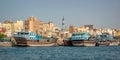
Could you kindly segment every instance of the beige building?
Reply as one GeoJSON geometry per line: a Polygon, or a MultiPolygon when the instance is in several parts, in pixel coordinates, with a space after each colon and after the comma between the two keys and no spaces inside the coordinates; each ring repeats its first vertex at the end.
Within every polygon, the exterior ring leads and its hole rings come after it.
{"type": "Polygon", "coordinates": [[[87,27],[82,26],[76,29],[78,32],[87,32],[88,31],[88,27],[87,27]]]}
{"type": "Polygon", "coordinates": [[[15,32],[21,31],[23,28],[23,21],[19,20],[18,19],[15,23],[9,20],[7,20],[2,23],[0,23],[0,28],[4,28],[6,31],[5,33],[8,37],[13,36],[11,35],[15,32]]]}
{"type": "Polygon", "coordinates": [[[17,20],[14,24],[13,30],[14,32],[18,32],[23,30],[23,21],[19,20],[17,20]]]}
{"type": "Polygon", "coordinates": [[[71,33],[75,32],[76,29],[75,26],[71,26],[73,25],[69,26],[69,32],[71,33]]]}
{"type": "Polygon", "coordinates": [[[55,33],[56,31],[57,29],[58,31],[58,27],[52,22],[44,23],[43,21],[37,20],[37,18],[32,16],[30,17],[26,20],[25,19],[24,26],[25,31],[29,31],[37,33],[43,36],[44,37],[50,37],[57,34],[55,33]]]}
{"type": "Polygon", "coordinates": [[[69,32],[72,33],[76,31],[77,32],[89,32],[91,34],[89,35],[96,36],[102,34],[104,32],[109,33],[111,35],[116,36],[120,36],[120,30],[116,29],[112,29],[108,28],[110,29],[106,28],[100,28],[94,29],[93,25],[83,25],[85,26],[77,27],[73,26],[69,26],[69,32]]]}
{"type": "Polygon", "coordinates": [[[85,26],[77,27],[73,26],[69,26],[69,32],[72,33],[76,31],[77,32],[88,32],[92,30],[93,30],[93,25],[83,25],[85,26]]]}

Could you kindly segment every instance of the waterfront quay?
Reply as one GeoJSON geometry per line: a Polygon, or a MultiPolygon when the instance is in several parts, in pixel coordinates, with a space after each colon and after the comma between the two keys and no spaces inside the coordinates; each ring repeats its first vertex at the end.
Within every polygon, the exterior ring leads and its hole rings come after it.
{"type": "Polygon", "coordinates": [[[71,25],[68,27],[66,27],[66,25],[64,21],[65,21],[63,16],[62,20],[61,18],[61,22],[62,28],[61,29],[55,24],[51,21],[47,22],[47,23],[41,20],[39,20],[35,17],[33,16],[31,16],[29,17],[23,21],[21,20],[16,20],[16,22],[12,22],[11,20],[5,20],[5,21],[0,23],[0,46],[14,46],[18,45],[33,46],[119,46],[120,44],[120,31],[119,29],[103,28],[94,28],[94,25],[85,25],[78,27],[71,25]],[[74,33],[78,33],[76,35],[76,37],[74,33]],[[88,33],[87,35],[85,34],[84,36],[84,33],[88,33]],[[9,38],[7,41],[6,38],[9,38]]]}

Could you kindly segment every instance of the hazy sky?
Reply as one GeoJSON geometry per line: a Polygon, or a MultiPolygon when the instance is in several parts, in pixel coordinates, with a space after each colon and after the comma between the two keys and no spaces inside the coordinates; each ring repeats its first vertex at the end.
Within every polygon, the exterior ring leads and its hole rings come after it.
{"type": "Polygon", "coordinates": [[[96,27],[101,28],[101,27],[112,28],[120,28],[120,0],[0,0],[0,22],[3,22],[5,20],[10,20],[15,21],[19,19],[23,20],[23,21],[29,17],[30,16],[35,16],[40,20],[45,21],[43,22],[53,21],[57,26],[61,27],[61,21],[64,15],[65,22],[67,26],[70,25],[81,26],[87,24],[92,24],[96,27]]]}

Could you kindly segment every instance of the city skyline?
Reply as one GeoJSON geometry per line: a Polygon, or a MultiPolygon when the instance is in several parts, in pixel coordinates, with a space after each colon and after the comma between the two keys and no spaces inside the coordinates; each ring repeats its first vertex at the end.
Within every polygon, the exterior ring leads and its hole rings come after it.
{"type": "Polygon", "coordinates": [[[0,22],[3,22],[5,20],[10,20],[14,21],[19,20],[25,20],[30,16],[34,16],[39,20],[41,20],[47,22],[52,21],[59,27],[61,27],[63,15],[64,16],[65,24],[66,22],[67,26],[72,25],[80,27],[78,26],[80,26],[92,24],[96,27],[103,28],[120,28],[119,20],[120,18],[120,0],[84,0],[86,1],[82,0],[43,0],[45,1],[37,0],[19,0],[21,1],[14,0],[8,1],[10,0],[0,0],[0,9],[1,7],[0,14],[0,22]]]}

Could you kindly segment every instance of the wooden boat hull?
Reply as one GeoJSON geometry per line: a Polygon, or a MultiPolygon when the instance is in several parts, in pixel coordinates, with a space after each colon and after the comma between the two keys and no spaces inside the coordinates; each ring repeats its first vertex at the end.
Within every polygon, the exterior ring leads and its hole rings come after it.
{"type": "Polygon", "coordinates": [[[96,46],[109,46],[110,45],[110,41],[100,41],[96,43],[96,46]]]}
{"type": "Polygon", "coordinates": [[[95,46],[96,44],[96,42],[92,40],[73,40],[75,41],[71,41],[73,46],[95,46]]]}
{"type": "Polygon", "coordinates": [[[56,44],[56,40],[27,40],[23,38],[22,39],[20,38],[15,38],[16,44],[14,45],[19,46],[55,46],[56,44]]]}
{"type": "Polygon", "coordinates": [[[64,46],[72,46],[72,42],[69,40],[63,40],[64,46]]]}

